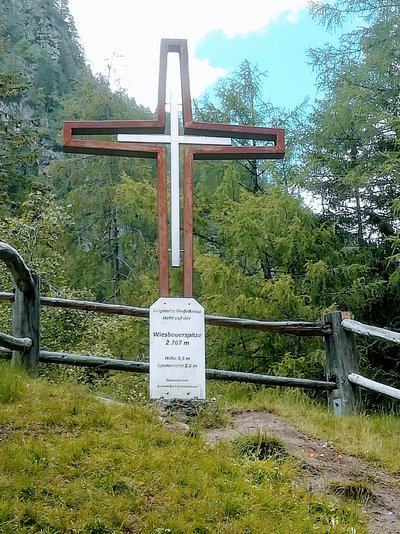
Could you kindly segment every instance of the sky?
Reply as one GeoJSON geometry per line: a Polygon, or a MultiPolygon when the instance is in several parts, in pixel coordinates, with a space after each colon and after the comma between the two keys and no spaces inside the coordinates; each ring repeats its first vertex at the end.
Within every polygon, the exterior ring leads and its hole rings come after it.
{"type": "Polygon", "coordinates": [[[199,2],[187,0],[69,0],[69,4],[87,61],[95,74],[101,73],[109,77],[113,89],[121,87],[140,104],[154,111],[157,101],[160,38],[183,38],[188,40],[189,54],[189,68],[192,98],[199,98],[206,92],[212,94],[212,85],[222,77],[232,75],[244,60],[248,60],[266,74],[263,98],[275,106],[292,109],[308,97],[312,103],[316,95],[315,74],[307,63],[307,48],[320,46],[334,38],[310,18],[307,8],[308,0],[252,0],[248,4],[242,0],[203,0],[199,2]]]}

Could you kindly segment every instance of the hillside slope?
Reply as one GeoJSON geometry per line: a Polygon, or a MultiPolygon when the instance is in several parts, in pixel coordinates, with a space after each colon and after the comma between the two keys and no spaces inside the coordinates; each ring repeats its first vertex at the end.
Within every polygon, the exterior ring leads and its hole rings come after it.
{"type": "Polygon", "coordinates": [[[195,433],[184,436],[169,431],[151,409],[142,407],[103,403],[82,388],[68,383],[56,385],[40,380],[29,379],[2,367],[0,386],[0,466],[0,530],[5,533],[25,532],[140,533],[258,533],[273,532],[278,534],[318,532],[325,533],[366,532],[362,519],[357,515],[354,505],[343,505],[333,498],[314,494],[293,484],[301,469],[291,456],[277,450],[271,456],[260,459],[243,454],[243,448],[229,442],[210,445],[195,433]]]}

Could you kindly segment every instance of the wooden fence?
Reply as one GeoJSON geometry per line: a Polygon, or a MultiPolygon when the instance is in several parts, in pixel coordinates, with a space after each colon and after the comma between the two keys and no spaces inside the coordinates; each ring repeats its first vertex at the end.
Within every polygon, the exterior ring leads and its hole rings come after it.
{"type": "MultiPolygon", "coordinates": [[[[209,315],[205,316],[206,324],[213,326],[256,330],[273,333],[300,336],[319,336],[324,338],[327,358],[327,380],[323,381],[212,369],[206,369],[206,379],[244,382],[277,386],[308,388],[328,391],[328,406],[338,415],[356,413],[360,408],[360,387],[386,395],[400,400],[400,390],[372,381],[358,374],[357,354],[354,334],[365,335],[400,343],[400,334],[380,328],[367,326],[352,319],[347,312],[333,312],[326,315],[322,324],[304,321],[290,321],[276,322],[209,315]]],[[[40,349],[40,306],[47,306],[137,317],[145,319],[149,319],[149,309],[131,306],[125,306],[78,300],[44,297],[40,295],[40,279],[30,271],[17,251],[8,245],[0,242],[0,258],[7,266],[14,278],[14,293],[0,293],[0,301],[12,303],[12,335],[0,332],[0,358],[11,359],[12,363],[20,365],[33,374],[37,373],[39,362],[79,366],[140,373],[149,373],[149,363],[145,362],[121,360],[96,356],[44,351],[40,349]]]]}

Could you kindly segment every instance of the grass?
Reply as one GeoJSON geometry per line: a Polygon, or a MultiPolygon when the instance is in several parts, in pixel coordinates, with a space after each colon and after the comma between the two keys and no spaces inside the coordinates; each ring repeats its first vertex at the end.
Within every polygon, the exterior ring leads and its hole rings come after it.
{"type": "Polygon", "coordinates": [[[19,369],[14,369],[7,365],[2,365],[1,368],[1,372],[0,403],[3,404],[7,404],[14,403],[20,400],[24,394],[25,386],[24,373],[19,369]]]}
{"type": "Polygon", "coordinates": [[[342,482],[334,481],[330,483],[330,488],[331,492],[335,495],[340,495],[347,498],[366,503],[372,499],[375,499],[370,485],[366,482],[354,480],[356,481],[350,481],[342,482]]]}
{"type": "Polygon", "coordinates": [[[346,453],[364,458],[386,469],[396,475],[400,475],[400,450],[398,446],[398,437],[400,433],[400,420],[398,416],[385,413],[365,414],[353,416],[338,417],[327,411],[326,397],[319,402],[313,400],[301,391],[287,388],[267,388],[233,383],[231,384],[211,384],[209,388],[210,394],[218,397],[219,404],[227,409],[241,409],[266,410],[274,412],[282,416],[302,431],[322,440],[332,442],[334,447],[346,453]]]}
{"type": "Polygon", "coordinates": [[[201,438],[193,435],[183,436],[168,432],[150,409],[133,403],[127,407],[99,402],[85,387],[68,383],[54,384],[9,372],[6,366],[1,366],[0,374],[0,533],[73,533],[94,534],[129,533],[159,534],[164,533],[243,534],[272,532],[278,534],[297,533],[365,533],[366,529],[354,503],[340,504],[333,496],[318,496],[294,487],[292,483],[298,468],[290,459],[272,454],[261,457],[243,455],[234,444],[207,445],[201,438]],[[3,396],[2,390],[14,391],[3,396]]]}
{"type": "Polygon", "coordinates": [[[260,460],[266,460],[271,458],[278,459],[287,457],[287,453],[283,441],[278,437],[270,435],[261,432],[253,436],[246,436],[233,440],[232,444],[238,451],[241,456],[251,459],[260,460]]]}

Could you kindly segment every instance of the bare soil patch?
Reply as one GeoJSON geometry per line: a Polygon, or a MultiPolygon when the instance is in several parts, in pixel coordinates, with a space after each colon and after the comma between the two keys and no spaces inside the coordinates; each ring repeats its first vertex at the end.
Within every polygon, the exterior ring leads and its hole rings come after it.
{"type": "Polygon", "coordinates": [[[279,436],[286,446],[287,452],[298,459],[303,467],[302,475],[297,482],[312,491],[319,492],[330,492],[332,483],[342,483],[359,481],[368,485],[372,492],[372,497],[361,503],[361,509],[367,514],[370,534],[400,534],[400,478],[389,473],[360,458],[348,455],[333,448],[329,442],[319,441],[305,434],[286,422],[276,414],[263,411],[248,411],[238,412],[230,412],[231,418],[230,426],[223,428],[216,428],[205,431],[205,439],[210,443],[215,443],[221,440],[232,440],[241,436],[254,435],[261,432],[267,434],[279,436]]]}

